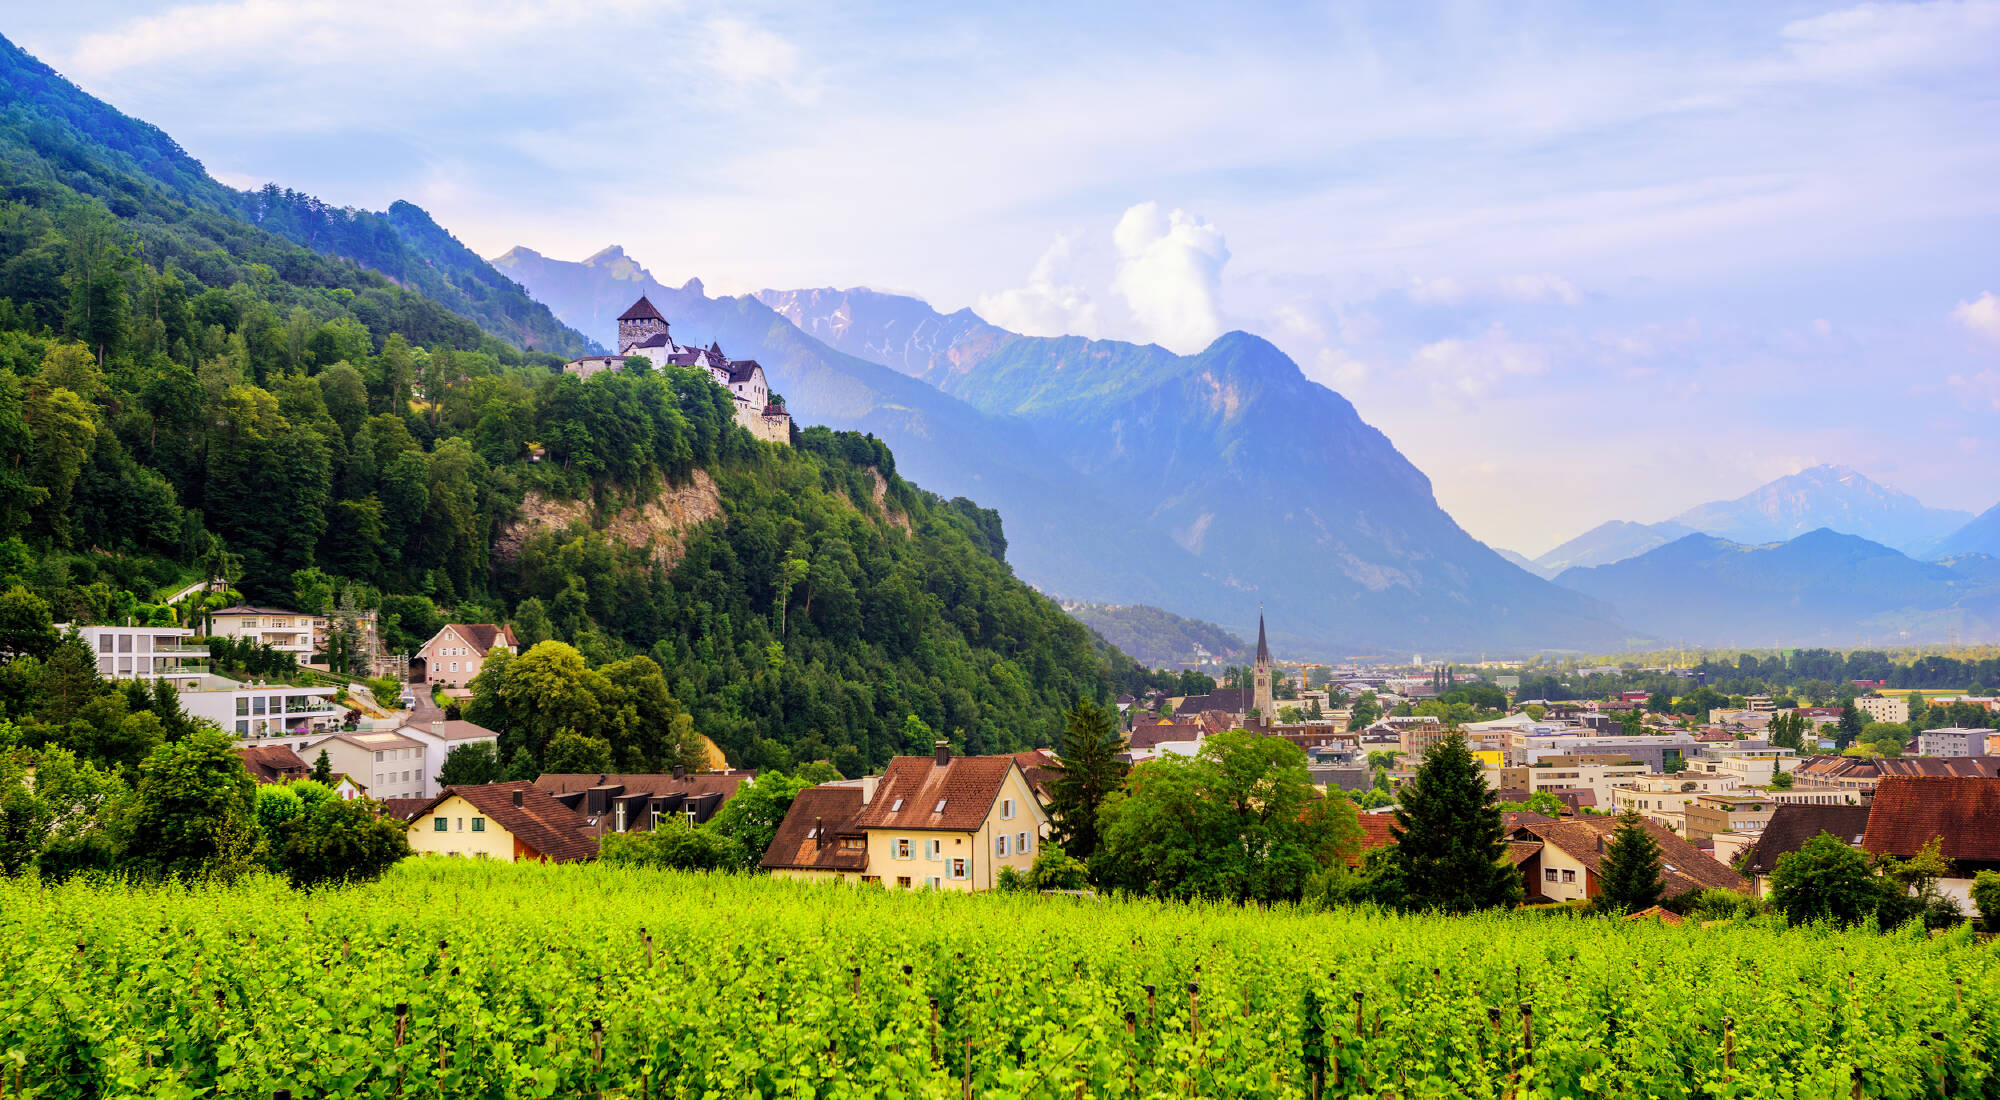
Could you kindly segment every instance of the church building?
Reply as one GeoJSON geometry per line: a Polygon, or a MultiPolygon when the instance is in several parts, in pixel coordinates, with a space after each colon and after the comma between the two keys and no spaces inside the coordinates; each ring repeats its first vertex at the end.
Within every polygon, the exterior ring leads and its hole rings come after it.
{"type": "Polygon", "coordinates": [[[618,318],[618,355],[585,356],[564,365],[563,370],[585,380],[603,371],[620,369],[627,358],[646,358],[656,369],[672,366],[706,369],[715,382],[730,392],[736,402],[736,421],[758,438],[781,444],[789,443],[791,421],[785,405],[772,399],[763,368],[754,360],[729,360],[715,341],[707,348],[679,345],[671,338],[669,323],[643,295],[618,318]]]}

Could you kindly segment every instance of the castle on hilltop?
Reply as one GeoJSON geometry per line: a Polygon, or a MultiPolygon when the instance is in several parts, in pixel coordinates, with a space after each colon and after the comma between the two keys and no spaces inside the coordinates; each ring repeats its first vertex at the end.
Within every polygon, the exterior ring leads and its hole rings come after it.
{"type": "Polygon", "coordinates": [[[563,365],[563,371],[585,380],[604,371],[620,369],[628,358],[646,358],[656,369],[672,366],[706,369],[716,383],[730,392],[735,400],[735,419],[755,437],[776,443],[789,444],[791,419],[782,399],[771,395],[763,368],[756,360],[729,360],[714,341],[706,348],[679,345],[671,339],[669,323],[643,295],[618,318],[618,354],[581,357],[563,365]]]}

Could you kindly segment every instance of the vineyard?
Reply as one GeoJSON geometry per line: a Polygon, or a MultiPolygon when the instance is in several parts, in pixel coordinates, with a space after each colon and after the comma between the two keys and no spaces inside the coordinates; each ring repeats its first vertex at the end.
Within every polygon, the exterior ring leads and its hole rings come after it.
{"type": "Polygon", "coordinates": [[[1965,932],[1940,937],[1658,925],[1549,917],[1413,918],[1016,897],[906,894],[586,866],[551,867],[419,862],[370,887],[302,895],[273,882],[183,891],[0,881],[0,1097],[312,1097],[1107,1096],[1842,1097],[2000,1096],[1994,1011],[2000,1004],[2000,955],[1965,932]]]}

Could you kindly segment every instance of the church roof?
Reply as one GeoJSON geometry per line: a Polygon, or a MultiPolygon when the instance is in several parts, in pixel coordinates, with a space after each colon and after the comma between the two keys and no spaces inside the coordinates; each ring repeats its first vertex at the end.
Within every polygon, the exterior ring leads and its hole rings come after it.
{"type": "Polygon", "coordinates": [[[643,295],[617,319],[621,321],[636,320],[656,320],[665,321],[665,319],[652,304],[647,297],[643,295]]]}
{"type": "Polygon", "coordinates": [[[1267,642],[1263,615],[1260,609],[1257,645],[1255,662],[1257,666],[1267,666],[1271,664],[1271,657],[1267,642]]]}

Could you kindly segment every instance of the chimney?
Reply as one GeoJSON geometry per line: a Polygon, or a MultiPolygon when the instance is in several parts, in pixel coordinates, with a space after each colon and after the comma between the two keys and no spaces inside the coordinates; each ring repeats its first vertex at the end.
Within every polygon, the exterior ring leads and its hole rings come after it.
{"type": "Polygon", "coordinates": [[[519,808],[523,807],[524,803],[524,793],[522,789],[517,789],[512,792],[511,800],[514,807],[519,808]]]}
{"type": "Polygon", "coordinates": [[[675,779],[684,779],[687,773],[684,765],[675,764],[672,769],[672,774],[675,779]]]}
{"type": "Polygon", "coordinates": [[[816,848],[823,848],[825,845],[825,833],[822,817],[815,817],[815,828],[816,848]]]}
{"type": "Polygon", "coordinates": [[[947,766],[951,759],[951,750],[950,743],[946,740],[936,740],[934,744],[934,758],[936,766],[947,766]]]}

